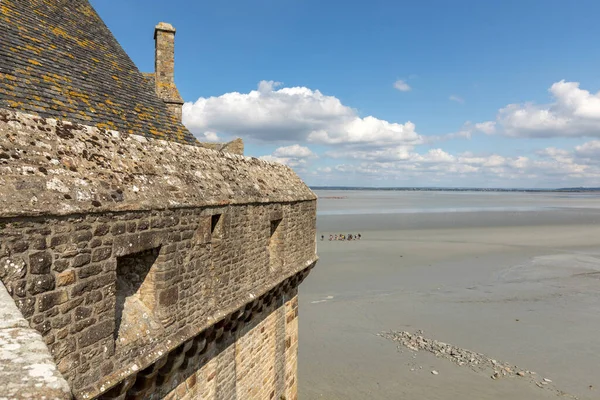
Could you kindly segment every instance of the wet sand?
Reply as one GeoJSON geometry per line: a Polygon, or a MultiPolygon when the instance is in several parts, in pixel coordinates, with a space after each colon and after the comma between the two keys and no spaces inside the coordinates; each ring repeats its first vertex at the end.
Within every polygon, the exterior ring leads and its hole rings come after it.
{"type": "MultiPolygon", "coordinates": [[[[506,210],[485,211],[469,204],[469,212],[423,212],[397,213],[390,209],[402,201],[393,201],[374,212],[352,205],[352,201],[361,206],[361,199],[325,200],[319,203],[318,234],[361,232],[363,240],[348,242],[318,242],[320,262],[300,287],[299,399],[524,399],[561,398],[561,390],[569,395],[562,398],[600,399],[600,211],[595,198],[563,199],[539,197],[520,199],[516,196],[507,201],[501,197],[494,198],[500,205],[510,203],[506,210]],[[421,329],[425,336],[508,362],[552,380],[553,387],[540,388],[527,379],[514,377],[492,380],[488,372],[471,370],[422,351],[416,353],[378,335],[389,330],[415,332],[421,329]],[[338,206],[334,201],[345,201],[346,215],[333,215],[338,206]]],[[[432,204],[418,199],[420,195],[408,199],[426,209],[432,204]]],[[[460,199],[451,199],[454,205],[461,206],[460,199]]],[[[467,204],[481,200],[469,198],[467,204]]]]}

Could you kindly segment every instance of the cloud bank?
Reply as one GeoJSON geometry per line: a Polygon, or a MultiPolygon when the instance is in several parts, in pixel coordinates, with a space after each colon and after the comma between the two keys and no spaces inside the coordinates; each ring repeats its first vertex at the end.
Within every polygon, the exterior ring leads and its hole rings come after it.
{"type": "Polygon", "coordinates": [[[223,135],[249,138],[264,142],[307,142],[319,144],[347,144],[375,146],[422,142],[422,138],[415,130],[415,125],[410,122],[402,124],[385,121],[372,116],[359,117],[357,111],[341,103],[339,99],[305,87],[278,88],[282,84],[272,81],[261,81],[257,89],[245,94],[236,92],[225,94],[217,97],[201,98],[194,102],[185,103],[183,107],[183,122],[196,136],[202,138],[207,136],[206,132],[216,132],[223,135]]]}
{"type": "Polygon", "coordinates": [[[594,94],[580,88],[580,83],[562,80],[553,84],[549,89],[549,93],[554,101],[548,104],[538,105],[532,103],[510,104],[499,110],[495,121],[484,122],[493,127],[489,133],[498,133],[506,136],[520,138],[538,138],[571,137],[581,138],[588,137],[600,137],[600,92],[594,94]]]}
{"type": "MultiPolygon", "coordinates": [[[[498,111],[495,120],[474,123],[469,121],[453,133],[437,135],[420,135],[412,122],[394,122],[371,116],[360,117],[358,111],[344,104],[337,98],[306,87],[284,87],[276,81],[261,81],[256,89],[246,93],[234,92],[186,103],[183,110],[184,122],[201,140],[216,141],[235,136],[243,137],[245,141],[263,145],[274,144],[277,148],[269,154],[255,154],[266,160],[284,163],[296,169],[311,183],[379,185],[496,186],[600,186],[600,139],[600,108],[600,93],[594,94],[580,88],[580,83],[563,81],[552,84],[549,90],[552,99],[551,103],[538,105],[533,103],[509,104],[498,111]],[[496,135],[508,140],[545,143],[554,138],[588,138],[568,149],[541,143],[535,151],[524,153],[516,151],[509,155],[495,154],[492,149],[468,151],[471,138],[475,135],[485,136],[496,135]],[[453,140],[460,140],[462,150],[450,151],[439,146],[453,140]]],[[[407,91],[411,88],[402,80],[393,84],[398,90],[407,91]]],[[[464,104],[461,97],[452,94],[449,100],[464,104]]]]}

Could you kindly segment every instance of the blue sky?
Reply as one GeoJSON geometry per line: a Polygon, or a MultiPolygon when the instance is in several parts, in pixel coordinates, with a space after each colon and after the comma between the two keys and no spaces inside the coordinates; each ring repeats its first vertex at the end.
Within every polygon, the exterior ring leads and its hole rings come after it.
{"type": "Polygon", "coordinates": [[[397,1],[233,0],[215,2],[135,0],[112,1],[94,0],[90,1],[142,72],[154,70],[153,28],[159,20],[171,23],[177,28],[175,81],[185,101],[184,122],[200,140],[228,140],[241,136],[246,144],[246,154],[291,165],[310,185],[541,187],[600,186],[600,53],[595,42],[600,33],[596,18],[600,11],[600,1],[514,0],[397,1]]]}

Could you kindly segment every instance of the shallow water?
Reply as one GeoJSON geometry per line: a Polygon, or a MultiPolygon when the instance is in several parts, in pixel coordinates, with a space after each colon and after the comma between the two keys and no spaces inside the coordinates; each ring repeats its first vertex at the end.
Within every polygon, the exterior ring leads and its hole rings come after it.
{"type": "Polygon", "coordinates": [[[475,192],[413,191],[322,190],[314,191],[319,198],[317,216],[336,215],[383,214],[440,213],[473,212],[513,212],[546,211],[566,208],[571,209],[600,209],[600,193],[542,193],[520,192],[475,192]]]}
{"type": "Polygon", "coordinates": [[[521,400],[557,398],[558,392],[540,388],[531,382],[516,379],[492,381],[489,374],[458,367],[452,363],[427,354],[398,350],[395,344],[376,336],[380,331],[423,329],[429,337],[489,355],[552,379],[559,389],[588,400],[599,399],[600,378],[597,374],[600,318],[600,195],[584,193],[410,192],[351,191],[318,191],[318,234],[362,232],[360,242],[318,241],[319,263],[300,287],[299,399],[510,399],[521,400]]]}

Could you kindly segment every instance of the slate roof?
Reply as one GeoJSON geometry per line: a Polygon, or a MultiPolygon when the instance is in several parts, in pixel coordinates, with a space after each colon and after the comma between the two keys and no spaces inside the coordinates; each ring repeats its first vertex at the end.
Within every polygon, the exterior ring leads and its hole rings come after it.
{"type": "Polygon", "coordinates": [[[196,144],[196,139],[167,109],[165,104],[156,95],[154,86],[139,71],[87,0],[0,0],[0,108],[8,108],[41,116],[67,120],[106,129],[185,143],[196,144]]]}

